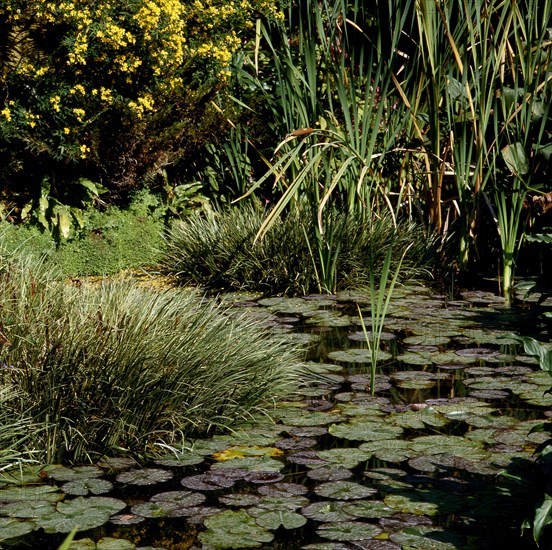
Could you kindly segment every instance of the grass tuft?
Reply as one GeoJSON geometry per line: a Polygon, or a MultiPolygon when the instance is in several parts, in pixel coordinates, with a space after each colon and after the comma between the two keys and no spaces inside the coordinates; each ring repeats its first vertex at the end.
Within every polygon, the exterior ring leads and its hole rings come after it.
{"type": "MultiPolygon", "coordinates": [[[[2,342],[0,362],[11,367],[2,376],[0,389],[18,387],[18,407],[12,407],[10,419],[31,418],[35,427],[25,446],[43,454],[36,458],[47,462],[73,462],[94,461],[104,455],[125,455],[144,460],[154,455],[158,443],[174,445],[183,437],[203,436],[226,429],[270,405],[272,401],[297,386],[302,372],[300,353],[258,323],[246,317],[228,316],[212,303],[189,291],[174,290],[154,291],[138,286],[129,280],[106,282],[100,285],[68,285],[56,279],[55,274],[33,258],[17,260],[4,257],[0,262],[0,311],[2,342]]],[[[4,425],[10,424],[9,418],[2,418],[4,425]]]]}

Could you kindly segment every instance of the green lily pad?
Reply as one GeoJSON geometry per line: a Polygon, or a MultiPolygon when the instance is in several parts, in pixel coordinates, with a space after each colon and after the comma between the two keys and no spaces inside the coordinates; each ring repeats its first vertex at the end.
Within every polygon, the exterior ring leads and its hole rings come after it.
{"type": "Polygon", "coordinates": [[[307,522],[307,518],[297,512],[290,510],[272,510],[265,508],[254,508],[249,508],[247,512],[254,518],[258,525],[267,529],[275,530],[281,527],[285,529],[295,529],[303,526],[307,522]]]}
{"type": "Polygon", "coordinates": [[[411,450],[409,442],[401,439],[395,439],[391,440],[379,440],[363,443],[359,447],[360,450],[370,453],[378,459],[386,462],[399,463],[411,457],[413,451],[411,450]]]}
{"type": "Polygon", "coordinates": [[[158,483],[162,483],[172,479],[173,475],[171,471],[151,468],[145,468],[143,469],[136,469],[123,472],[117,475],[117,481],[128,484],[141,486],[154,485],[158,483]]]}
{"type": "Polygon", "coordinates": [[[334,448],[328,450],[316,452],[318,456],[326,461],[340,466],[344,468],[354,468],[360,463],[369,459],[370,455],[356,448],[334,448]]]}
{"type": "Polygon", "coordinates": [[[257,495],[249,493],[233,493],[218,497],[219,502],[224,505],[229,506],[243,508],[251,506],[257,505],[261,499],[261,497],[257,495]]]}
{"type": "Polygon", "coordinates": [[[69,550],[133,550],[137,547],[131,541],[124,539],[118,539],[108,537],[100,539],[97,543],[88,538],[75,541],[73,541],[69,547],[69,550]]]}
{"type": "Polygon", "coordinates": [[[330,465],[312,469],[307,472],[307,477],[314,480],[323,481],[337,481],[349,478],[353,475],[351,470],[342,467],[338,465],[334,465],[330,464],[330,465]]]}
{"type": "Polygon", "coordinates": [[[24,500],[22,501],[16,501],[6,504],[0,506],[0,514],[10,516],[16,518],[23,518],[30,519],[49,515],[55,511],[55,503],[44,500],[40,500],[32,501],[24,500]]]}
{"type": "Polygon", "coordinates": [[[386,505],[399,512],[433,516],[439,513],[439,505],[435,503],[422,501],[417,493],[411,492],[406,493],[396,493],[385,496],[383,500],[386,505]]]}
{"type": "Polygon", "coordinates": [[[350,520],[351,516],[344,511],[343,507],[346,502],[340,501],[322,501],[313,503],[301,509],[301,513],[306,517],[313,520],[321,522],[337,522],[350,520]]]}
{"type": "Polygon", "coordinates": [[[78,466],[70,468],[60,465],[48,465],[43,468],[43,472],[57,481],[72,481],[86,479],[84,480],[100,477],[104,473],[102,469],[96,466],[78,466]]]}
{"type": "Polygon", "coordinates": [[[378,491],[372,487],[368,487],[357,483],[346,481],[336,481],[334,482],[329,482],[318,485],[315,489],[315,493],[324,497],[342,500],[361,499],[371,496],[378,491]]]}
{"type": "Polygon", "coordinates": [[[211,466],[211,472],[215,473],[220,470],[237,468],[249,471],[270,472],[278,472],[283,469],[284,465],[283,463],[275,459],[267,457],[246,457],[244,458],[236,458],[232,460],[217,462],[211,466]]]}
{"type": "Polygon", "coordinates": [[[31,486],[11,487],[0,489],[0,501],[25,501],[44,500],[50,502],[59,502],[63,497],[63,492],[62,494],[57,486],[39,485],[37,486],[31,486]]]}
{"type": "Polygon", "coordinates": [[[79,479],[74,481],[70,481],[62,485],[61,490],[69,495],[86,496],[89,494],[98,495],[108,493],[113,488],[113,484],[109,481],[104,479],[91,478],[93,479],[79,479]]]}
{"type": "Polygon", "coordinates": [[[421,526],[410,527],[397,532],[391,533],[390,539],[399,544],[404,548],[417,548],[427,550],[453,550],[466,547],[466,539],[462,536],[432,525],[433,526],[419,525],[421,526]]]}
{"type": "Polygon", "coordinates": [[[254,548],[260,547],[264,543],[268,543],[273,540],[274,535],[259,525],[253,517],[243,510],[226,510],[210,516],[205,520],[204,524],[207,529],[198,535],[199,540],[205,545],[222,549],[231,549],[254,548]]]}
{"type": "Polygon", "coordinates": [[[423,429],[427,426],[438,427],[444,426],[450,422],[450,419],[433,408],[428,407],[417,411],[408,410],[403,412],[391,414],[388,418],[387,421],[397,426],[414,429],[423,429]]]}
{"type": "Polygon", "coordinates": [[[392,426],[377,422],[357,420],[353,420],[347,423],[334,424],[329,427],[329,433],[336,437],[349,440],[366,441],[370,441],[395,438],[400,436],[403,432],[403,428],[396,426],[392,426]]]}
{"type": "Polygon", "coordinates": [[[78,526],[80,530],[84,530],[100,526],[107,522],[112,514],[119,512],[126,507],[126,503],[120,500],[108,497],[78,497],[75,499],[58,503],[54,514],[37,519],[37,525],[43,528],[45,532],[49,533],[64,532],[70,532],[74,527],[78,526]]]}
{"type": "Polygon", "coordinates": [[[469,440],[459,436],[445,435],[432,435],[428,436],[419,436],[411,441],[411,446],[413,450],[421,454],[449,454],[454,456],[477,460],[483,460],[487,458],[488,454],[479,442],[469,440]]]}
{"type": "Polygon", "coordinates": [[[394,508],[392,508],[382,501],[366,500],[362,500],[343,505],[343,511],[344,511],[354,517],[371,518],[379,518],[391,516],[397,512],[394,508]]]}
{"type": "MultiPolygon", "coordinates": [[[[333,361],[337,361],[351,363],[372,363],[372,355],[368,349],[362,349],[352,348],[352,349],[330,352],[327,357],[333,361]]],[[[378,350],[377,357],[377,361],[386,361],[392,358],[392,356],[389,352],[378,350]]]]}
{"type": "Polygon", "coordinates": [[[378,535],[383,531],[378,526],[368,523],[356,521],[342,521],[344,522],[329,523],[323,524],[318,527],[316,531],[318,535],[329,540],[344,541],[351,541],[371,539],[378,535]]]}
{"type": "Polygon", "coordinates": [[[441,335],[427,334],[422,335],[417,335],[405,338],[403,341],[404,344],[413,345],[425,345],[423,346],[431,345],[436,346],[445,345],[450,342],[450,337],[445,336],[441,335]]]}
{"type": "Polygon", "coordinates": [[[18,537],[20,537],[32,532],[37,526],[31,521],[26,521],[13,518],[8,518],[0,517],[0,541],[6,540],[18,537]]]}

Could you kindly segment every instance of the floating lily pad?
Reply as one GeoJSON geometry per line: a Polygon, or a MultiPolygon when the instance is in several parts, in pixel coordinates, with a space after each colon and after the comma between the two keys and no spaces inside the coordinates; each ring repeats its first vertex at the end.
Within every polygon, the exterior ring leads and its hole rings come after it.
{"type": "Polygon", "coordinates": [[[30,519],[44,516],[53,513],[55,510],[55,504],[44,500],[30,501],[25,500],[21,501],[16,501],[6,504],[0,505],[0,514],[4,516],[10,516],[16,518],[21,518],[30,519]]]}
{"type": "Polygon", "coordinates": [[[280,449],[287,451],[296,451],[308,449],[313,448],[317,444],[317,440],[313,438],[305,437],[291,437],[289,438],[281,439],[275,443],[275,446],[280,449]]]}
{"type": "Polygon", "coordinates": [[[227,506],[237,507],[242,508],[257,505],[261,499],[261,497],[257,495],[250,493],[231,493],[224,496],[220,496],[218,499],[221,503],[227,506]]]}
{"type": "Polygon", "coordinates": [[[153,485],[165,482],[173,478],[173,473],[167,470],[149,468],[145,468],[143,469],[135,469],[122,472],[116,476],[117,481],[123,483],[142,486],[153,485]]]}
{"type": "Polygon", "coordinates": [[[63,484],[61,488],[66,494],[80,496],[86,496],[89,494],[98,495],[107,493],[113,489],[113,485],[109,480],[93,478],[91,479],[80,479],[63,484]]]}
{"type": "Polygon", "coordinates": [[[295,529],[303,526],[307,522],[307,518],[297,512],[290,510],[272,510],[265,508],[250,508],[247,512],[253,517],[254,517],[257,524],[267,529],[274,530],[281,527],[285,529],[295,529]]]}
{"type": "Polygon", "coordinates": [[[39,500],[51,502],[59,502],[63,497],[63,493],[61,493],[58,487],[47,485],[39,485],[35,486],[31,486],[11,487],[0,489],[0,501],[30,501],[39,500]]]}
{"type": "Polygon", "coordinates": [[[313,503],[301,509],[301,513],[306,517],[313,520],[321,522],[334,522],[347,521],[351,519],[351,516],[344,511],[343,507],[346,502],[338,501],[324,501],[313,503]]]}
{"type": "Polygon", "coordinates": [[[335,465],[330,465],[328,466],[323,466],[318,468],[312,469],[307,472],[307,477],[314,480],[323,481],[337,481],[349,478],[353,475],[351,470],[335,465]]]}
{"type": "Polygon", "coordinates": [[[370,518],[382,518],[396,514],[396,510],[384,503],[386,502],[375,500],[360,500],[362,501],[352,502],[343,506],[343,511],[355,517],[370,518]]]}
{"type": "Polygon", "coordinates": [[[371,454],[378,459],[387,462],[398,463],[407,459],[411,456],[413,451],[411,449],[408,441],[397,439],[391,440],[380,440],[368,442],[361,444],[359,448],[361,450],[371,454]]]}
{"type": "Polygon", "coordinates": [[[404,430],[400,427],[387,425],[380,422],[367,422],[360,420],[353,420],[347,423],[334,424],[329,427],[329,431],[333,436],[349,440],[370,441],[385,439],[391,439],[400,436],[404,430]]]}
{"type": "Polygon", "coordinates": [[[316,530],[317,534],[324,538],[340,541],[353,541],[373,538],[383,531],[377,525],[356,521],[342,521],[344,522],[328,523],[320,525],[316,530]]]}
{"type": "Polygon", "coordinates": [[[278,483],[259,487],[258,492],[262,495],[275,497],[278,496],[282,497],[297,496],[306,494],[309,490],[304,485],[296,483],[282,482],[278,483]]]}
{"type": "Polygon", "coordinates": [[[483,460],[488,457],[488,454],[479,442],[469,440],[459,436],[443,435],[431,435],[429,436],[420,436],[411,440],[411,446],[413,450],[422,454],[449,454],[455,456],[476,460],[483,460]]]}
{"type": "Polygon", "coordinates": [[[354,468],[360,463],[369,459],[370,455],[357,448],[334,448],[323,451],[318,451],[318,456],[327,462],[336,464],[344,468],[354,468]]]}
{"type": "Polygon", "coordinates": [[[87,538],[74,541],[69,545],[69,550],[132,550],[136,548],[134,544],[128,540],[111,538],[108,537],[100,539],[97,543],[91,539],[87,538]]]}
{"type": "Polygon", "coordinates": [[[268,543],[273,540],[274,535],[257,524],[256,520],[243,510],[226,510],[208,517],[205,521],[205,527],[208,529],[198,535],[199,540],[204,544],[215,548],[226,549],[256,548],[262,546],[263,543],[268,543]]]}
{"type": "Polygon", "coordinates": [[[466,539],[462,536],[448,531],[444,531],[441,527],[420,525],[415,527],[410,527],[391,534],[390,539],[395,542],[402,545],[403,548],[418,548],[426,550],[454,550],[466,547],[466,539]]]}
{"type": "Polygon", "coordinates": [[[20,537],[32,532],[36,527],[35,523],[28,521],[12,518],[8,518],[0,517],[0,541],[11,539],[13,538],[20,537]]]}
{"type": "Polygon", "coordinates": [[[315,493],[326,498],[332,498],[340,500],[361,499],[371,496],[377,492],[377,489],[352,482],[344,481],[336,481],[320,484],[315,489],[315,493]]]}
{"type": "Polygon", "coordinates": [[[387,420],[397,426],[414,429],[423,429],[427,426],[440,427],[444,426],[450,422],[450,419],[445,416],[432,407],[426,407],[416,411],[410,410],[390,415],[389,419],[387,420]]]}
{"type": "Polygon", "coordinates": [[[43,517],[37,519],[37,525],[43,528],[46,533],[66,532],[70,532],[74,527],[78,526],[80,530],[85,530],[100,526],[107,522],[112,514],[119,512],[126,507],[126,503],[120,500],[108,497],[78,497],[75,499],[57,503],[57,511],[53,514],[43,517]]]}
{"type": "Polygon", "coordinates": [[[247,457],[245,458],[238,458],[237,459],[214,463],[211,468],[211,472],[218,474],[222,470],[234,468],[250,471],[267,472],[279,472],[284,466],[284,464],[276,459],[264,457],[247,457]]]}
{"type": "Polygon", "coordinates": [[[99,477],[104,473],[101,468],[94,466],[79,466],[70,468],[59,465],[48,465],[43,468],[43,472],[52,478],[58,481],[64,481],[87,480],[99,477]]]}
{"type": "MultiPolygon", "coordinates": [[[[331,360],[349,363],[372,363],[372,355],[368,349],[360,349],[352,348],[347,350],[330,352],[328,356],[331,360]]],[[[377,361],[386,361],[392,358],[392,355],[388,352],[382,350],[378,350],[377,355],[377,361]]]]}
{"type": "Polygon", "coordinates": [[[425,334],[423,335],[417,335],[405,338],[403,341],[404,344],[412,345],[435,346],[439,346],[448,344],[450,342],[450,338],[446,336],[429,334],[425,334]]]}
{"type": "Polygon", "coordinates": [[[416,492],[408,493],[396,493],[387,495],[383,500],[386,505],[395,510],[400,512],[432,516],[439,513],[439,506],[435,503],[422,501],[416,492]]]}
{"type": "Polygon", "coordinates": [[[258,484],[275,483],[284,480],[284,475],[279,472],[273,471],[267,471],[269,472],[261,471],[253,471],[246,474],[245,473],[244,480],[254,484],[258,484]]]}
{"type": "Polygon", "coordinates": [[[223,488],[230,488],[236,483],[236,479],[232,477],[221,475],[217,475],[213,472],[207,472],[205,473],[186,477],[181,480],[182,485],[187,488],[200,491],[204,491],[219,490],[223,488]]]}
{"type": "Polygon", "coordinates": [[[218,461],[230,460],[230,459],[250,457],[268,457],[283,456],[283,450],[273,447],[265,447],[257,445],[251,446],[232,446],[222,451],[212,454],[213,458],[218,461]]]}
{"type": "MultiPolygon", "coordinates": [[[[371,331],[367,331],[366,335],[363,331],[358,331],[348,335],[348,339],[354,341],[358,341],[365,342],[367,337],[372,341],[374,332],[373,334],[371,331]]],[[[389,332],[381,332],[379,336],[381,341],[389,341],[394,340],[397,338],[396,334],[389,332]]]]}
{"type": "Polygon", "coordinates": [[[292,454],[287,457],[287,461],[292,464],[300,464],[310,466],[312,467],[317,466],[327,465],[328,461],[318,456],[318,452],[313,450],[314,451],[300,451],[292,454]]]}

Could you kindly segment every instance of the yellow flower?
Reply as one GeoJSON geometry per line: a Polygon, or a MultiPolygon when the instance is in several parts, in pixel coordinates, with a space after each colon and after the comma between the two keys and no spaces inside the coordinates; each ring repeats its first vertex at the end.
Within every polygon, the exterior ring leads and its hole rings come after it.
{"type": "Polygon", "coordinates": [[[70,133],[70,129],[68,127],[64,127],[63,131],[66,135],[70,133]]]}
{"type": "Polygon", "coordinates": [[[11,113],[10,109],[6,107],[1,111],[0,112],[1,115],[5,117],[7,121],[11,121],[12,117],[11,118],[11,113]]]}
{"type": "Polygon", "coordinates": [[[51,104],[54,111],[59,112],[60,110],[60,105],[61,99],[59,95],[55,95],[57,96],[51,96],[50,99],[51,104]]]}
{"type": "Polygon", "coordinates": [[[80,157],[84,159],[85,158],[86,158],[88,153],[90,152],[90,148],[87,146],[83,144],[80,147],[80,153],[81,151],[80,157]]]}
{"type": "Polygon", "coordinates": [[[73,112],[79,122],[83,122],[82,121],[85,115],[86,114],[84,110],[80,108],[75,108],[74,107],[73,112]]]}

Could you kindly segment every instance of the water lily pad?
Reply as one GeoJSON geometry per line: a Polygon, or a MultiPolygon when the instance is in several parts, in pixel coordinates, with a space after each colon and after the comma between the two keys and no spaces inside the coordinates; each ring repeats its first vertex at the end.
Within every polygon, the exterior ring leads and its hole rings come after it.
{"type": "Polygon", "coordinates": [[[262,457],[264,456],[269,457],[282,456],[283,454],[282,450],[274,447],[266,447],[257,445],[249,446],[240,446],[236,445],[222,451],[217,452],[212,455],[214,459],[220,461],[229,460],[237,458],[254,457],[262,457]]]}
{"type": "Polygon", "coordinates": [[[313,447],[317,444],[317,440],[313,438],[305,437],[292,437],[288,438],[282,439],[275,443],[275,446],[280,449],[287,451],[297,451],[302,450],[309,449],[313,447]]]}
{"type": "Polygon", "coordinates": [[[142,469],[134,469],[119,473],[116,478],[118,482],[134,485],[145,486],[150,485],[154,485],[158,483],[162,483],[172,479],[173,475],[170,471],[161,469],[147,468],[142,469]]]}
{"type": "Polygon", "coordinates": [[[282,497],[297,496],[306,494],[309,490],[303,485],[298,483],[280,482],[278,483],[259,487],[258,491],[261,495],[277,497],[278,496],[282,497]]]}
{"type": "Polygon", "coordinates": [[[39,500],[51,502],[57,502],[63,498],[63,493],[61,493],[58,487],[47,485],[39,485],[35,486],[31,486],[9,487],[0,489],[0,501],[30,501],[39,500]]]}
{"type": "Polygon", "coordinates": [[[375,500],[363,500],[344,505],[342,510],[354,517],[371,518],[382,518],[396,514],[396,510],[384,503],[386,502],[375,500]]]}
{"type": "Polygon", "coordinates": [[[383,500],[386,505],[395,510],[400,512],[432,516],[439,513],[439,505],[435,503],[422,501],[417,493],[396,493],[385,496],[383,500]]]}
{"type": "Polygon", "coordinates": [[[223,496],[219,496],[218,501],[227,506],[243,508],[251,506],[257,505],[261,499],[261,497],[257,495],[250,493],[232,493],[223,496]]]}
{"type": "Polygon", "coordinates": [[[231,460],[216,463],[212,465],[211,470],[212,473],[219,474],[221,470],[236,468],[248,471],[271,472],[278,472],[283,469],[284,464],[276,459],[264,457],[247,457],[245,458],[238,458],[231,460]]]}
{"type": "Polygon", "coordinates": [[[368,442],[361,444],[359,448],[363,451],[370,453],[378,459],[386,462],[399,463],[409,458],[413,454],[409,442],[401,439],[395,439],[391,440],[380,440],[368,442]]]}
{"type": "Polygon", "coordinates": [[[34,501],[22,500],[0,505],[0,515],[10,516],[16,518],[21,518],[30,519],[44,516],[53,513],[55,510],[55,504],[44,500],[38,500],[34,501]]]}
{"type": "Polygon", "coordinates": [[[344,511],[343,507],[346,502],[338,501],[322,501],[313,503],[301,509],[301,513],[306,517],[313,520],[321,522],[334,522],[347,521],[351,519],[351,516],[344,511]]]}
{"type": "Polygon", "coordinates": [[[377,489],[356,483],[347,481],[335,481],[321,484],[315,487],[315,493],[326,498],[332,498],[341,500],[360,499],[366,498],[376,493],[377,489]]]}
{"type": "Polygon", "coordinates": [[[207,473],[184,477],[181,481],[182,485],[187,488],[199,491],[205,491],[218,490],[231,487],[236,483],[236,479],[232,477],[222,475],[218,475],[214,472],[205,472],[207,473]]]}
{"type": "Polygon", "coordinates": [[[432,407],[426,407],[419,410],[410,410],[390,415],[387,421],[404,428],[419,429],[423,429],[427,426],[438,427],[442,427],[449,423],[450,419],[445,416],[432,407]]]}
{"type": "Polygon", "coordinates": [[[403,341],[404,344],[412,345],[435,346],[447,345],[450,341],[450,337],[445,336],[441,335],[427,334],[422,335],[417,335],[405,338],[403,341]]]}
{"type": "Polygon", "coordinates": [[[43,528],[45,532],[49,533],[64,532],[69,532],[76,526],[83,530],[101,526],[108,521],[111,515],[120,511],[126,507],[126,503],[120,500],[108,497],[78,497],[75,499],[57,503],[57,511],[53,514],[43,517],[37,519],[37,525],[43,528]]]}
{"type": "Polygon", "coordinates": [[[132,550],[137,547],[129,540],[106,537],[99,540],[97,543],[89,538],[73,541],[69,547],[69,550],[132,550]]]}
{"type": "Polygon", "coordinates": [[[52,478],[58,481],[65,481],[86,480],[99,477],[104,473],[102,469],[96,466],[77,466],[71,468],[59,465],[48,465],[43,468],[43,472],[52,478]]]}
{"type": "Polygon", "coordinates": [[[337,481],[349,478],[353,475],[351,470],[335,465],[330,465],[328,466],[323,466],[318,468],[312,469],[307,472],[307,477],[314,480],[323,481],[337,481]]]}
{"type": "MultiPolygon", "coordinates": [[[[349,363],[371,363],[372,359],[372,355],[368,349],[364,349],[351,348],[351,349],[331,352],[327,355],[331,360],[349,363]]],[[[382,350],[378,350],[377,357],[377,361],[386,361],[392,358],[392,355],[388,352],[382,350]]]]}
{"type": "Polygon", "coordinates": [[[256,520],[252,517],[244,510],[226,510],[210,516],[205,521],[205,527],[208,529],[198,535],[199,540],[205,545],[222,549],[231,549],[254,548],[260,547],[264,543],[268,543],[273,540],[274,535],[257,524],[256,520]]]}
{"type": "Polygon", "coordinates": [[[327,462],[336,464],[344,468],[354,468],[360,463],[369,459],[370,455],[357,448],[352,448],[335,448],[323,451],[318,451],[318,456],[327,462]]]}
{"type": "Polygon", "coordinates": [[[267,529],[274,530],[281,527],[285,529],[295,529],[303,526],[307,522],[307,518],[297,512],[290,510],[272,510],[265,508],[249,508],[248,513],[256,519],[257,524],[267,529]]]}
{"type": "Polygon", "coordinates": [[[273,471],[253,471],[245,474],[243,479],[248,482],[256,484],[275,483],[284,480],[284,475],[279,472],[273,471]]]}
{"type": "Polygon", "coordinates": [[[36,527],[35,523],[18,519],[0,517],[0,541],[6,540],[18,537],[20,537],[32,532],[36,527]]]}
{"type": "Polygon", "coordinates": [[[402,545],[403,548],[418,548],[426,550],[454,550],[466,547],[466,539],[462,536],[448,531],[444,531],[441,527],[420,525],[422,526],[411,527],[395,532],[390,535],[390,539],[395,542],[402,545]]]}
{"type": "Polygon", "coordinates": [[[341,522],[321,524],[316,530],[317,534],[324,538],[340,541],[352,541],[370,539],[380,534],[382,530],[376,525],[368,523],[356,521],[345,521],[341,522]]]}
{"type": "Polygon", "coordinates": [[[115,525],[132,525],[140,523],[146,520],[144,517],[133,514],[127,514],[117,514],[111,517],[109,521],[115,525]]]}
{"type": "Polygon", "coordinates": [[[98,495],[108,493],[113,488],[113,484],[109,481],[104,479],[91,478],[93,479],[80,479],[63,484],[61,488],[66,494],[80,496],[85,496],[89,494],[98,495]]]}
{"type": "Polygon", "coordinates": [[[179,453],[172,453],[168,454],[164,457],[155,460],[155,463],[161,466],[170,467],[182,467],[195,465],[200,464],[204,462],[205,458],[204,456],[194,452],[181,452],[179,453]]]}
{"type": "MultiPolygon", "coordinates": [[[[371,341],[374,333],[368,330],[366,334],[362,331],[358,331],[353,333],[352,333],[347,336],[350,340],[354,341],[358,341],[365,342],[366,340],[366,335],[371,341]]],[[[382,342],[387,341],[395,340],[397,338],[396,334],[389,332],[381,332],[379,337],[382,342]]]]}
{"type": "Polygon", "coordinates": [[[471,441],[462,437],[447,435],[432,435],[428,436],[420,436],[411,440],[411,446],[413,450],[422,454],[449,454],[455,456],[476,460],[483,460],[488,457],[488,453],[485,451],[480,443],[476,441],[471,441]]]}
{"type": "Polygon", "coordinates": [[[402,427],[387,425],[380,422],[376,422],[357,420],[353,420],[346,423],[334,424],[329,427],[329,431],[333,436],[349,440],[366,441],[371,441],[383,439],[391,439],[400,436],[403,432],[402,427]]]}
{"type": "Polygon", "coordinates": [[[287,457],[287,462],[293,464],[297,464],[306,465],[310,467],[320,466],[328,464],[328,461],[324,459],[319,456],[317,451],[300,451],[292,454],[287,457]]]}

